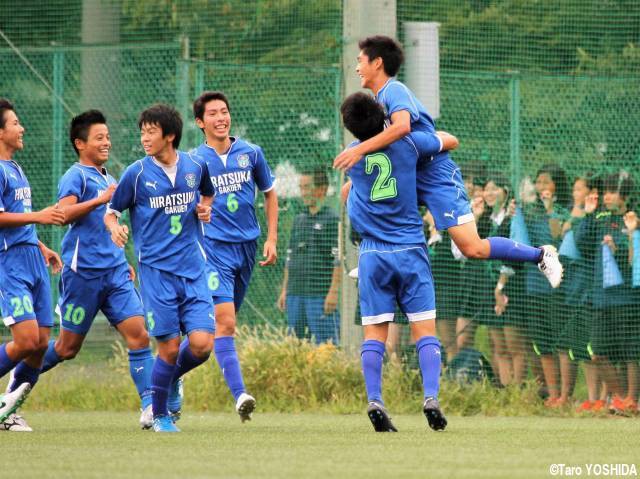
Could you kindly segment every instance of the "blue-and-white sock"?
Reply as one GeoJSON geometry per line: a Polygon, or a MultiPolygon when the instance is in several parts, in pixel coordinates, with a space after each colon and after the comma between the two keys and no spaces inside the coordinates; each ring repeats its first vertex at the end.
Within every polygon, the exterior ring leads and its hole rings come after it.
{"type": "Polygon", "coordinates": [[[207,361],[209,355],[203,358],[199,358],[194,355],[190,349],[188,336],[181,342],[176,365],[176,370],[174,374],[174,381],[201,364],[207,361]]]}
{"type": "Polygon", "coordinates": [[[362,369],[367,393],[368,401],[376,401],[383,404],[382,397],[382,368],[385,349],[385,343],[375,340],[365,340],[362,345],[361,354],[362,369]]]}
{"type": "Polygon", "coordinates": [[[532,247],[522,243],[518,243],[508,238],[500,237],[489,237],[490,250],[489,259],[493,259],[506,261],[539,263],[542,258],[543,252],[542,248],[532,247]]]}
{"type": "Polygon", "coordinates": [[[18,363],[10,359],[6,352],[6,343],[0,344],[0,377],[2,377],[16,367],[18,363]]]}
{"type": "Polygon", "coordinates": [[[416,343],[416,349],[423,381],[424,397],[430,397],[437,398],[439,390],[441,363],[441,352],[440,341],[435,336],[422,336],[416,343]]]}
{"type": "Polygon", "coordinates": [[[40,368],[34,368],[30,366],[23,361],[20,361],[16,367],[14,373],[14,379],[9,388],[9,391],[12,392],[20,385],[24,383],[29,383],[33,387],[37,383],[40,373],[40,368]]]}
{"type": "Polygon", "coordinates": [[[154,358],[152,355],[151,349],[149,347],[141,349],[128,351],[130,375],[136,387],[138,393],[141,399],[141,406],[144,410],[152,401],[151,387],[154,364],[154,358]]]}
{"type": "Polygon", "coordinates": [[[170,387],[176,367],[176,365],[169,364],[163,360],[158,356],[154,363],[151,380],[152,398],[152,406],[154,418],[163,415],[168,415],[167,401],[170,387]]]}
{"type": "Polygon", "coordinates": [[[235,346],[235,342],[233,336],[225,336],[214,339],[214,348],[216,359],[228,386],[235,400],[237,400],[241,394],[246,391],[240,366],[235,346]]]}
{"type": "Polygon", "coordinates": [[[61,362],[63,361],[59,356],[55,350],[55,340],[49,340],[48,347],[44,357],[43,364],[41,371],[41,374],[46,372],[53,368],[61,362]]]}

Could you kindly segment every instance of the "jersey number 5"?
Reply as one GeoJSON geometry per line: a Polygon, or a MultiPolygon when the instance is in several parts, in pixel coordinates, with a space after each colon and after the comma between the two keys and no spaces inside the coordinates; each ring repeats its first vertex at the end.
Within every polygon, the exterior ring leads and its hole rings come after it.
{"type": "Polygon", "coordinates": [[[366,163],[365,170],[366,174],[372,174],[375,166],[378,168],[378,175],[375,180],[371,190],[370,197],[371,201],[377,201],[397,197],[397,192],[396,179],[391,177],[392,167],[390,160],[384,153],[377,153],[372,155],[366,156],[366,163]]]}

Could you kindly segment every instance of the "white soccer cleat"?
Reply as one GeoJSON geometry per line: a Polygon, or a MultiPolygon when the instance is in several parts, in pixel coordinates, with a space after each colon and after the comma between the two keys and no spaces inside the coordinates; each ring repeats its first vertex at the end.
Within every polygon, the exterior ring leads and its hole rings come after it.
{"type": "Polygon", "coordinates": [[[151,404],[144,408],[141,412],[139,422],[142,429],[145,430],[151,429],[153,426],[153,412],[151,404]]]}
{"type": "Polygon", "coordinates": [[[31,385],[28,383],[22,383],[12,392],[0,396],[0,422],[3,422],[21,406],[26,399],[31,389],[31,385]]]}
{"type": "Polygon", "coordinates": [[[24,418],[14,413],[10,414],[0,425],[0,431],[23,432],[32,432],[33,430],[27,423],[24,418]]]}
{"type": "Polygon", "coordinates": [[[551,245],[542,245],[543,255],[542,259],[538,264],[538,268],[545,276],[553,288],[557,288],[561,283],[563,275],[563,267],[559,259],[559,256],[556,248],[551,245]]]}
{"type": "Polygon", "coordinates": [[[246,393],[242,393],[238,399],[236,403],[236,410],[239,415],[241,420],[243,423],[250,420],[253,412],[256,406],[256,402],[255,398],[250,395],[246,393]]]}

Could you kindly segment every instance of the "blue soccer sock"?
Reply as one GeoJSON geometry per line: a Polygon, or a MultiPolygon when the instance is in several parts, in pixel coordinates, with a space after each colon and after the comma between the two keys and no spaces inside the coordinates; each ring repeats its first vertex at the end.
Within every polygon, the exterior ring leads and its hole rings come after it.
{"type": "Polygon", "coordinates": [[[236,401],[242,393],[246,392],[240,365],[237,353],[235,346],[235,342],[233,336],[216,337],[214,344],[214,348],[216,359],[228,386],[233,396],[236,401]]]}
{"type": "Polygon", "coordinates": [[[170,387],[176,367],[176,365],[169,364],[163,360],[158,356],[155,360],[151,378],[152,400],[153,418],[163,415],[168,415],[167,401],[170,387]]]}
{"type": "Polygon", "coordinates": [[[433,336],[422,336],[416,343],[416,349],[423,381],[424,397],[430,397],[437,398],[439,387],[441,364],[441,352],[439,339],[433,336]]]}
{"type": "Polygon", "coordinates": [[[508,238],[500,237],[489,237],[490,250],[489,259],[493,259],[506,261],[539,263],[542,259],[543,251],[541,248],[532,247],[522,243],[518,243],[508,238]]]}
{"type": "Polygon", "coordinates": [[[58,364],[63,361],[57,353],[55,349],[55,340],[49,340],[48,347],[44,357],[43,364],[41,370],[41,374],[47,372],[58,364]]]}
{"type": "Polygon", "coordinates": [[[29,383],[33,387],[37,383],[40,373],[40,368],[34,368],[30,366],[23,361],[21,361],[16,367],[14,373],[14,379],[9,388],[9,391],[12,392],[20,385],[24,383],[29,383]]]}
{"type": "Polygon", "coordinates": [[[178,356],[173,380],[175,381],[194,368],[207,361],[209,355],[203,358],[196,357],[191,351],[190,346],[189,339],[187,337],[181,342],[178,356]]]}
{"type": "Polygon", "coordinates": [[[385,351],[385,344],[377,340],[365,340],[362,345],[361,354],[362,369],[364,377],[368,400],[383,403],[382,398],[382,371],[383,359],[385,351]]]}
{"type": "Polygon", "coordinates": [[[154,364],[154,359],[151,352],[151,348],[147,347],[142,349],[128,351],[130,374],[141,400],[142,409],[145,409],[152,401],[151,387],[154,364]]]}
{"type": "Polygon", "coordinates": [[[10,359],[6,352],[6,343],[0,345],[0,377],[2,377],[15,368],[18,363],[10,359]]]}

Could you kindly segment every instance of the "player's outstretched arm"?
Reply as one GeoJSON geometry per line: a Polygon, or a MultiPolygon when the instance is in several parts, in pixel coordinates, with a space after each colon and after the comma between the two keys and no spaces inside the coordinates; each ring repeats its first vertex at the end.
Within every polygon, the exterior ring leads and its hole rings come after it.
{"type": "Polygon", "coordinates": [[[31,224],[58,225],[59,226],[65,224],[65,212],[56,204],[43,209],[37,212],[21,213],[0,212],[0,227],[5,228],[10,228],[19,227],[31,224]]]}
{"type": "Polygon", "coordinates": [[[442,151],[451,151],[456,149],[459,145],[459,140],[454,136],[444,131],[437,131],[436,134],[442,141],[442,151]]]}
{"type": "Polygon", "coordinates": [[[259,262],[260,266],[272,265],[276,263],[277,257],[277,238],[278,216],[278,201],[276,192],[273,188],[264,193],[265,197],[265,210],[267,222],[268,235],[263,248],[263,256],[265,260],[259,262]]]}
{"type": "Polygon", "coordinates": [[[383,149],[392,143],[402,138],[411,132],[411,116],[409,111],[405,110],[401,110],[391,114],[391,125],[380,133],[369,139],[359,144],[340,153],[335,159],[333,164],[334,168],[341,170],[347,170],[357,163],[364,155],[383,149]]]}
{"type": "Polygon", "coordinates": [[[58,204],[65,214],[65,224],[70,224],[75,222],[81,218],[87,215],[100,206],[109,203],[117,186],[115,183],[110,185],[101,195],[93,199],[84,202],[78,203],[78,199],[74,194],[60,199],[58,204]]]}

